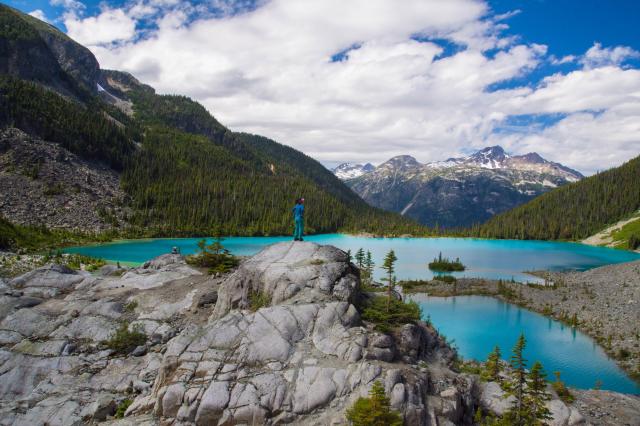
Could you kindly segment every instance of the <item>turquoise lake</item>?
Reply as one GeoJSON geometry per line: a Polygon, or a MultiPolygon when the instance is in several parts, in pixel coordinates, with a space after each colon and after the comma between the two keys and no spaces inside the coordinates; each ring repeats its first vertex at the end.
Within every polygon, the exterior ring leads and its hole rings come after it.
{"type": "MultiPolygon", "coordinates": [[[[423,307],[424,316],[429,315],[435,326],[450,339],[454,340],[464,358],[483,360],[496,344],[501,347],[504,359],[508,359],[511,349],[520,333],[524,332],[529,342],[526,353],[530,364],[537,360],[541,361],[550,377],[553,371],[560,371],[565,382],[572,387],[593,388],[597,379],[603,382],[603,389],[640,394],[640,387],[623,373],[589,337],[562,324],[516,306],[490,298],[477,296],[461,296],[453,298],[430,298],[426,296],[413,296],[423,307]]],[[[330,234],[305,237],[307,241],[333,245],[353,253],[360,247],[371,251],[376,265],[380,265],[385,254],[390,249],[394,249],[398,258],[396,269],[398,279],[432,278],[433,274],[427,268],[427,263],[441,252],[448,257],[459,257],[467,267],[466,271],[453,274],[459,276],[512,279],[523,282],[537,282],[537,278],[524,272],[536,270],[583,270],[608,264],[639,260],[640,254],[630,252],[571,243],[532,241],[467,239],[459,238],[372,238],[330,234]]],[[[65,251],[84,254],[109,260],[138,264],[169,251],[175,246],[184,254],[195,253],[200,238],[156,239],[124,241],[92,246],[70,248],[65,251]]],[[[236,255],[252,255],[267,245],[283,241],[290,241],[290,237],[228,237],[222,243],[236,255]]],[[[381,270],[375,267],[379,279],[381,270]]]]}
{"type": "Polygon", "coordinates": [[[480,296],[430,297],[423,295],[412,295],[412,299],[419,303],[425,316],[430,316],[432,323],[443,334],[454,341],[461,355],[467,359],[485,360],[495,345],[500,346],[503,359],[508,360],[511,350],[520,334],[524,332],[527,341],[525,356],[530,366],[537,360],[543,363],[546,372],[551,380],[554,371],[560,371],[564,382],[571,386],[586,389],[593,388],[597,380],[602,381],[602,389],[628,393],[640,394],[640,385],[629,378],[604,352],[590,337],[558,322],[514,305],[489,297],[480,296]]]}
{"type": "MultiPolygon", "coordinates": [[[[583,270],[608,264],[640,260],[640,254],[627,251],[588,246],[576,243],[506,240],[492,240],[461,238],[372,238],[333,234],[306,236],[307,241],[333,245],[353,253],[360,247],[371,251],[376,265],[381,265],[383,257],[389,249],[394,249],[398,259],[396,266],[398,279],[409,279],[430,278],[434,275],[427,268],[427,264],[440,252],[449,257],[459,257],[468,270],[452,274],[458,277],[479,277],[491,279],[514,279],[521,282],[539,282],[539,279],[524,272],[538,270],[583,270]]],[[[64,251],[84,254],[113,261],[140,263],[170,251],[173,246],[178,247],[184,255],[196,252],[199,238],[183,238],[179,239],[155,239],[124,241],[92,246],[69,248],[64,251]]],[[[267,245],[283,241],[289,241],[291,237],[228,237],[222,243],[233,253],[239,255],[253,255],[267,245]]],[[[382,269],[376,268],[377,277],[381,277],[382,269]]]]}

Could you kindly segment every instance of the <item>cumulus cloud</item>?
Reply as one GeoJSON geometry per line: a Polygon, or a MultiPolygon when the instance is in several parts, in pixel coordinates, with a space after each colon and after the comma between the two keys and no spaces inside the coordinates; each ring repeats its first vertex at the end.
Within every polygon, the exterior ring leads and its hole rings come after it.
{"type": "MultiPolygon", "coordinates": [[[[597,44],[581,57],[582,69],[550,75],[535,84],[507,84],[553,62],[544,45],[521,43],[517,37],[505,37],[502,32],[512,14],[493,16],[485,3],[478,0],[408,0],[298,1],[274,0],[263,2],[216,0],[216,11],[207,14],[174,0],[141,0],[122,9],[105,9],[97,17],[71,20],[70,35],[91,46],[103,67],[127,70],[162,93],[184,93],[203,103],[218,119],[233,129],[263,134],[324,161],[384,161],[393,155],[412,154],[422,161],[438,160],[498,141],[514,152],[535,151],[587,173],[618,164],[640,151],[640,136],[632,123],[640,121],[639,102],[640,80],[637,69],[623,69],[620,65],[635,52],[620,47],[604,48],[597,44]],[[510,133],[499,131],[512,116],[525,115],[563,114],[563,120],[510,133]],[[148,36],[134,38],[135,21],[152,18],[155,29],[148,36]]],[[[554,59],[560,63],[577,62],[577,56],[554,59]]]]}
{"type": "Polygon", "coordinates": [[[49,23],[49,21],[46,16],[44,12],[40,9],[36,9],[28,14],[42,21],[49,23]]]}
{"type": "Polygon", "coordinates": [[[585,54],[580,61],[586,68],[594,68],[604,66],[620,66],[625,60],[640,57],[640,52],[626,46],[620,46],[605,48],[604,49],[600,43],[595,43],[585,54]]]}
{"type": "Polygon", "coordinates": [[[85,5],[81,2],[77,0],[50,0],[50,4],[53,6],[60,6],[68,10],[80,10],[85,9],[85,5]]]}
{"type": "Polygon", "coordinates": [[[81,18],[72,13],[65,16],[64,23],[68,34],[77,41],[88,46],[90,46],[118,41],[129,40],[135,36],[136,21],[125,13],[122,9],[110,9],[106,8],[98,15],[93,17],[81,18]]]}

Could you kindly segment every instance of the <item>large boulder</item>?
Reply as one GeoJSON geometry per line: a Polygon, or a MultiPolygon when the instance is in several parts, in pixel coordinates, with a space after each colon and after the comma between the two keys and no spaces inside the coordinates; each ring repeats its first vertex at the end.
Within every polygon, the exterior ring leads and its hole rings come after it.
{"type": "Polygon", "coordinates": [[[26,273],[10,281],[9,285],[14,288],[22,290],[25,295],[47,298],[56,296],[63,292],[68,292],[74,289],[74,287],[85,279],[85,275],[77,272],[64,265],[54,264],[50,264],[26,273]]]}
{"type": "Polygon", "coordinates": [[[350,264],[346,253],[332,246],[321,246],[308,242],[288,242],[271,245],[246,261],[222,284],[212,318],[217,320],[233,309],[247,309],[250,305],[250,296],[252,292],[266,293],[269,297],[272,305],[279,304],[312,303],[333,300],[350,302],[358,284],[358,271],[350,264]]]}

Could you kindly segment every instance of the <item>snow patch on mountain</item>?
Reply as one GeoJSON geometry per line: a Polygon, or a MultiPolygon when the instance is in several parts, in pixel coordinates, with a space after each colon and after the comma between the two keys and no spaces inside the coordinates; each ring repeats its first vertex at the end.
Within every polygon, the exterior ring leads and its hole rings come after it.
{"type": "Polygon", "coordinates": [[[375,168],[372,164],[368,163],[364,165],[360,164],[348,163],[343,163],[331,171],[340,179],[343,180],[352,179],[361,176],[366,173],[372,172],[375,168]]]}

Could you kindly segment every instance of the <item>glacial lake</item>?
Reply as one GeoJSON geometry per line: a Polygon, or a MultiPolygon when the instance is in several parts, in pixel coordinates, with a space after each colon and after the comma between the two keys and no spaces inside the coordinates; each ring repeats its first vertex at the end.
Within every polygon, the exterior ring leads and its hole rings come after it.
{"type": "MultiPolygon", "coordinates": [[[[540,282],[539,278],[529,275],[524,271],[547,270],[584,270],[604,265],[640,259],[640,254],[621,250],[589,246],[577,243],[509,240],[494,240],[463,238],[372,238],[335,234],[325,234],[305,237],[305,240],[323,244],[330,244],[345,250],[350,250],[354,254],[361,247],[371,252],[376,265],[375,274],[379,279],[383,272],[378,266],[382,264],[384,256],[391,248],[397,254],[396,273],[398,279],[430,279],[434,274],[426,268],[428,263],[440,253],[451,258],[459,257],[467,267],[466,271],[453,273],[456,277],[477,277],[491,279],[515,280],[521,282],[540,282]]],[[[169,253],[174,246],[179,248],[182,254],[191,254],[197,251],[197,243],[202,238],[181,238],[177,239],[150,239],[121,241],[98,245],[64,249],[68,252],[79,253],[108,260],[139,264],[162,254],[169,253]]],[[[223,245],[236,255],[252,255],[269,244],[291,240],[291,237],[229,237],[224,239],[223,245]]]]}
{"type": "Polygon", "coordinates": [[[640,394],[640,385],[628,377],[604,352],[590,337],[572,328],[528,310],[490,297],[480,296],[432,297],[417,294],[410,297],[421,306],[425,318],[429,316],[434,326],[458,347],[460,355],[466,359],[485,360],[496,344],[500,347],[503,359],[508,360],[511,354],[511,350],[520,334],[524,332],[527,342],[524,355],[530,367],[536,360],[543,364],[549,379],[553,379],[553,371],[560,371],[563,381],[573,387],[585,389],[593,388],[597,380],[602,381],[602,389],[635,394],[640,394]]]}
{"type": "MultiPolygon", "coordinates": [[[[441,298],[413,295],[414,299],[422,305],[424,316],[429,315],[435,326],[457,345],[463,357],[484,360],[495,344],[501,347],[504,359],[508,359],[511,349],[520,333],[524,331],[528,342],[526,355],[530,365],[536,360],[541,361],[550,377],[554,371],[561,371],[563,379],[570,386],[581,388],[592,388],[598,380],[602,381],[602,388],[623,392],[640,394],[640,389],[588,336],[538,314],[492,298],[476,296],[464,296],[441,298]]],[[[372,252],[378,278],[383,257],[389,249],[394,249],[398,258],[396,269],[398,279],[424,279],[433,277],[426,264],[441,252],[444,256],[457,257],[467,266],[467,270],[453,275],[494,279],[514,279],[521,282],[537,282],[537,278],[524,272],[536,270],[584,270],[604,265],[640,259],[640,254],[624,251],[583,245],[576,243],[455,238],[372,238],[333,234],[304,237],[308,241],[333,245],[353,253],[361,247],[372,252]]],[[[178,239],[150,239],[121,241],[98,245],[70,248],[64,250],[130,264],[139,264],[162,254],[169,253],[174,245],[184,254],[194,253],[201,238],[182,238],[178,239]]],[[[277,242],[290,241],[291,237],[228,237],[222,243],[236,255],[253,255],[266,246],[277,242]]]]}

